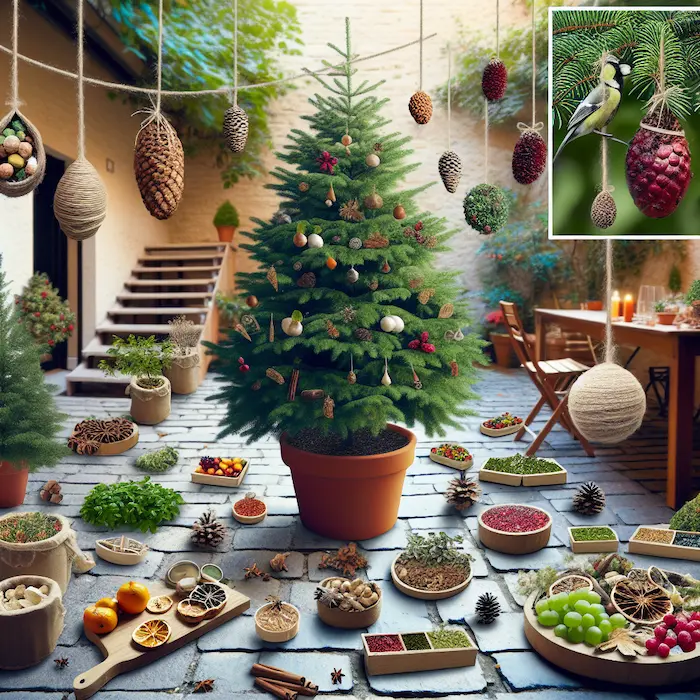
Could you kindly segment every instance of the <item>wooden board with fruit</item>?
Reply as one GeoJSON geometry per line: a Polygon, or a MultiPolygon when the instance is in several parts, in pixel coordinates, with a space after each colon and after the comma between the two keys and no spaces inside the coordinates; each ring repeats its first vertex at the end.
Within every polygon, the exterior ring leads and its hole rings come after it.
{"type": "Polygon", "coordinates": [[[462,471],[470,469],[473,465],[473,458],[467,449],[458,444],[448,443],[444,443],[439,446],[431,448],[429,455],[430,459],[436,463],[462,471]]]}
{"type": "Polygon", "coordinates": [[[197,464],[191,475],[191,481],[196,483],[228,487],[237,487],[241,485],[249,467],[250,460],[238,457],[233,458],[207,457],[202,457],[197,464]]]}
{"type": "Polygon", "coordinates": [[[497,437],[509,435],[518,432],[523,425],[523,419],[506,412],[499,416],[482,422],[480,426],[480,432],[485,435],[492,437],[497,437]]]}
{"type": "Polygon", "coordinates": [[[221,584],[226,594],[226,603],[216,616],[193,625],[184,622],[177,612],[177,597],[171,589],[160,583],[150,584],[147,589],[143,584],[130,582],[119,588],[116,601],[104,597],[97,604],[86,609],[84,617],[85,633],[88,639],[97,646],[105,657],[104,661],[74,678],[73,687],[77,700],[85,700],[93,695],[115,676],[137,669],[178,649],[240,615],[250,607],[250,599],[241,593],[221,584]],[[143,610],[139,613],[129,614],[123,611],[125,607],[130,610],[143,610]],[[168,606],[166,598],[173,599],[173,604],[168,606]]]}

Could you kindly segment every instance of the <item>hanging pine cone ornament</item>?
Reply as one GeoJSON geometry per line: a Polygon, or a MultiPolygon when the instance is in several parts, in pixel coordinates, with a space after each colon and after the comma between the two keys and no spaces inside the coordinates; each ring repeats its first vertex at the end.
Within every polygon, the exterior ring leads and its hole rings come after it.
{"type": "Polygon", "coordinates": [[[680,124],[668,109],[663,109],[660,116],[658,111],[648,113],[642,120],[640,127],[630,143],[626,158],[626,178],[629,191],[637,208],[646,216],[652,218],[663,218],[673,213],[685,195],[692,177],[690,149],[680,124]],[[645,124],[649,127],[679,133],[675,134],[663,133],[645,128],[645,124]]]}
{"type": "Polygon", "coordinates": [[[478,621],[482,624],[492,624],[501,612],[501,606],[496,596],[488,592],[486,592],[478,597],[475,609],[478,621]]]}
{"type": "Polygon", "coordinates": [[[244,151],[247,140],[249,127],[247,113],[237,104],[227,109],[224,116],[223,131],[227,145],[233,153],[240,153],[244,151]]]}
{"type": "Polygon", "coordinates": [[[466,472],[460,472],[460,476],[451,480],[448,485],[445,495],[447,502],[459,511],[467,509],[479,500],[482,492],[480,486],[475,482],[466,478],[466,472]]]}
{"type": "Polygon", "coordinates": [[[137,183],[143,202],[150,214],[160,220],[168,219],[176,210],[181,200],[184,188],[184,153],[182,145],[175,130],[165,118],[160,117],[152,120],[142,128],[137,137],[134,156],[134,170],[137,183]]]}
{"type": "Polygon", "coordinates": [[[594,482],[590,481],[580,486],[573,497],[572,504],[575,511],[584,515],[593,515],[599,513],[604,509],[606,501],[605,495],[601,488],[594,482]]]}
{"type": "Polygon", "coordinates": [[[462,169],[461,161],[458,155],[453,151],[446,151],[441,156],[438,163],[438,168],[439,174],[448,193],[455,193],[459,185],[462,169]]]}
{"type": "Polygon", "coordinates": [[[535,130],[526,130],[521,135],[514,148],[512,160],[512,170],[515,181],[523,185],[533,184],[542,174],[546,168],[547,158],[547,146],[541,136],[535,130]]]}
{"type": "Polygon", "coordinates": [[[594,225],[600,229],[607,229],[613,225],[617,214],[616,204],[613,197],[609,191],[604,190],[597,194],[592,204],[591,211],[591,219],[594,225]]]}
{"type": "Polygon", "coordinates": [[[383,200],[381,196],[374,191],[373,193],[366,197],[363,203],[365,208],[371,210],[376,210],[382,208],[383,204],[383,200]]]}
{"type": "Polygon", "coordinates": [[[203,548],[216,548],[223,540],[226,534],[227,530],[224,524],[216,518],[216,514],[211,508],[203,513],[197,521],[193,524],[191,536],[192,542],[196,545],[203,548]]]}
{"type": "Polygon", "coordinates": [[[493,59],[488,63],[483,72],[482,77],[482,90],[485,97],[488,101],[497,101],[503,98],[507,87],[508,77],[506,66],[501,60],[493,59]]]}
{"type": "Polygon", "coordinates": [[[471,189],[465,198],[463,205],[465,217],[468,224],[480,233],[487,235],[496,233],[507,223],[509,212],[509,201],[505,192],[497,186],[489,184],[480,184],[471,189]]]}
{"type": "Polygon", "coordinates": [[[361,341],[368,342],[372,341],[373,337],[372,333],[369,329],[363,328],[357,328],[354,332],[355,338],[361,341]]]}
{"type": "Polygon", "coordinates": [[[421,125],[427,124],[431,118],[433,110],[432,101],[429,95],[422,91],[418,91],[413,94],[409,101],[409,111],[414,120],[421,125]]]}

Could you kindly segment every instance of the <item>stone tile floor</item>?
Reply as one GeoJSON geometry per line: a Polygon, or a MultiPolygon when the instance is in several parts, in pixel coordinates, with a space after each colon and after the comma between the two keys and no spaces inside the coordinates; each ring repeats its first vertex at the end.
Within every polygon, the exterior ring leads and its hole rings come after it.
{"type": "MultiPolygon", "coordinates": [[[[698,687],[668,688],[663,692],[597,683],[553,668],[530,649],[522,630],[521,602],[515,586],[518,570],[561,564],[568,551],[566,527],[586,521],[614,525],[624,544],[639,523],[666,522],[672,512],[664,505],[665,425],[653,419],[623,445],[598,449],[596,458],[588,458],[564,430],[555,429],[539,455],[556,457],[570,472],[567,486],[524,489],[484,483],[482,505],[514,501],[544,506],[555,518],[550,546],[532,555],[510,556],[482,549],[475,535],[478,505],[461,515],[446,505],[442,494],[454,471],[428,460],[429,448],[441,440],[428,438],[419,428],[416,462],[408,470],[398,524],[385,535],[360,543],[370,561],[369,577],[385,582],[382,616],[372,631],[419,631],[447,621],[468,626],[482,653],[472,668],[367,678],[364,672],[359,633],[330,629],[318,621],[313,598],[314,582],[326,576],[317,567],[321,552],[343,544],[311,533],[300,524],[291,479],[273,439],[246,445],[237,437],[216,438],[224,407],[205,400],[216,388],[211,374],[194,396],[174,397],[171,418],[156,427],[142,427],[139,445],[125,455],[110,457],[69,457],[56,469],[32,474],[24,509],[47,508],[73,518],[82,548],[93,551],[98,532],[79,518],[80,503],[94,484],[142,477],[133,464],[139,454],[166,444],[178,448],[181,460],[171,471],[154,479],[180,491],[186,503],[178,519],[159,528],[157,534],[132,533],[148,543],[152,551],[138,567],[121,568],[99,560],[91,573],[73,579],[65,597],[66,625],[55,653],[41,665],[22,671],[0,673],[0,700],[60,700],[68,695],[75,676],[101,661],[99,652],[82,636],[82,609],[104,595],[112,595],[124,580],[160,580],[171,563],[184,556],[200,562],[216,562],[252,602],[248,613],[163,659],[112,680],[95,696],[102,700],[163,700],[188,696],[199,679],[212,678],[217,682],[209,697],[241,700],[255,693],[248,670],[255,660],[299,671],[321,685],[321,691],[361,698],[381,696],[410,697],[481,695],[503,700],[516,692],[521,700],[566,700],[650,698],[677,700],[700,698],[698,687]],[[389,565],[412,531],[443,531],[465,535],[465,548],[473,554],[475,579],[463,594],[445,601],[425,602],[403,596],[390,584],[389,565]],[[209,453],[242,454],[252,461],[243,489],[265,497],[270,514],[260,526],[240,526],[230,517],[231,502],[240,492],[190,483],[189,474],[197,457],[209,453]],[[280,595],[303,610],[300,635],[282,647],[262,643],[254,633],[252,613],[270,593],[280,595]],[[216,552],[201,553],[190,543],[189,525],[209,505],[217,509],[228,526],[228,537],[216,552]],[[571,512],[571,495],[578,484],[592,478],[608,493],[608,505],[601,515],[589,520],[571,512]],[[276,551],[290,551],[289,571],[268,582],[243,580],[243,567],[255,562],[263,569],[276,551]],[[481,626],[473,619],[476,597],[487,590],[498,596],[504,612],[492,626],[481,626]],[[65,496],[62,506],[47,506],[39,500],[38,488],[49,477],[61,481],[65,496]],[[329,684],[333,666],[346,672],[341,686],[329,684]],[[57,671],[52,659],[67,656],[71,666],[57,671]]],[[[490,439],[478,433],[479,421],[508,410],[524,417],[538,397],[521,371],[484,370],[479,388],[482,398],[473,406],[477,414],[445,438],[466,445],[475,456],[476,468],[489,456],[507,455],[523,449],[510,438],[490,439]]],[[[69,416],[65,431],[85,416],[123,415],[129,411],[127,398],[59,397],[59,405],[69,416]]],[[[656,564],[700,576],[700,564],[634,556],[641,566],[656,564]]]]}

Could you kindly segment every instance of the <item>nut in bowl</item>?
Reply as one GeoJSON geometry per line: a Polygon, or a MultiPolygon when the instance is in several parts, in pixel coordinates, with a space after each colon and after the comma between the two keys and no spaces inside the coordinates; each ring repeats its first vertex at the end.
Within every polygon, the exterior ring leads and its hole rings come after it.
{"type": "Polygon", "coordinates": [[[330,626],[347,629],[357,629],[369,627],[378,620],[381,610],[381,588],[376,582],[366,582],[361,579],[352,580],[341,577],[329,577],[320,582],[314,595],[317,602],[317,609],[320,619],[326,624],[330,626]]]}
{"type": "Polygon", "coordinates": [[[247,471],[249,466],[249,460],[239,457],[215,457],[205,456],[200,459],[191,475],[191,480],[196,483],[234,487],[240,486],[247,471]]]}

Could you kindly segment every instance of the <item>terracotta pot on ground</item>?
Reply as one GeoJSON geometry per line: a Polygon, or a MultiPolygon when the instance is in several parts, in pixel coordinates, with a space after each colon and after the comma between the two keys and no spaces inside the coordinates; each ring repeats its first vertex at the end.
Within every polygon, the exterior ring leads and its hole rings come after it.
{"type": "Polygon", "coordinates": [[[490,333],[489,339],[492,344],[494,353],[495,361],[498,366],[506,368],[510,368],[519,367],[519,363],[511,344],[510,338],[508,334],[498,333],[490,333]]]}
{"type": "Polygon", "coordinates": [[[594,311],[603,311],[603,302],[599,300],[589,300],[586,305],[587,310],[594,311]]]}
{"type": "Polygon", "coordinates": [[[389,453],[364,456],[333,456],[310,453],[290,445],[285,434],[280,437],[282,459],[290,468],[302,523],[309,529],[324,536],[345,541],[355,541],[373,538],[391,529],[396,524],[405,474],[415,457],[416,437],[411,431],[388,423],[387,428],[406,436],[410,440],[404,447],[389,453]]]}
{"type": "Polygon", "coordinates": [[[199,364],[200,358],[196,351],[187,355],[173,357],[170,367],[164,370],[164,374],[170,381],[172,393],[183,395],[194,393],[198,389],[200,378],[199,364]]]}
{"type": "Polygon", "coordinates": [[[14,507],[22,504],[24,501],[28,479],[28,468],[16,468],[8,462],[0,461],[0,508],[14,507]]]}
{"type": "Polygon", "coordinates": [[[228,225],[229,226],[216,226],[220,242],[232,242],[236,229],[236,227],[228,225]]]}
{"type": "Polygon", "coordinates": [[[131,404],[130,415],[137,424],[154,425],[160,423],[170,415],[171,407],[171,388],[170,381],[165,377],[161,377],[163,383],[158,387],[151,389],[140,386],[137,382],[137,378],[132,378],[130,383],[126,390],[127,394],[131,396],[131,404]]]}

